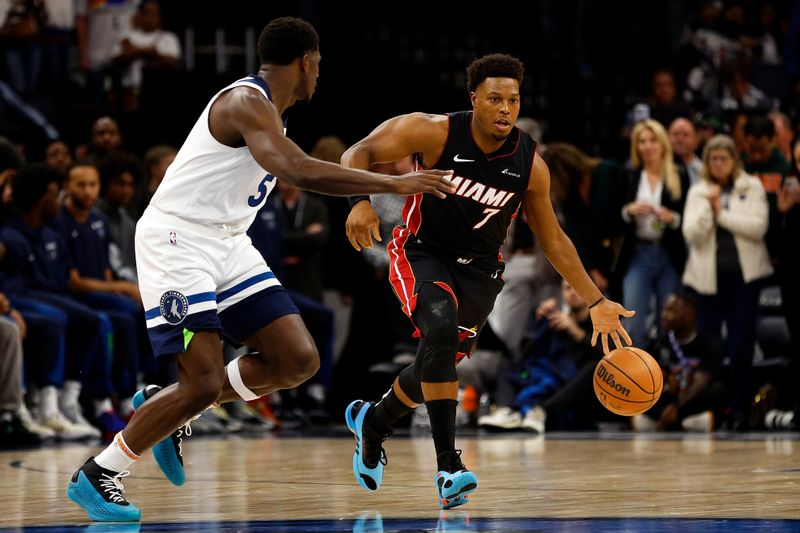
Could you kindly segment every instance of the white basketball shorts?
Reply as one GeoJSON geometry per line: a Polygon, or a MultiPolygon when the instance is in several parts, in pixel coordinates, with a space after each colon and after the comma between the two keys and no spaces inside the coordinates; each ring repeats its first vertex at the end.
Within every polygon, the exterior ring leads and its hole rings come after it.
{"type": "Polygon", "coordinates": [[[156,356],[186,352],[193,333],[201,331],[216,331],[238,344],[276,319],[289,314],[300,313],[259,252],[253,247],[250,238],[244,231],[232,232],[222,226],[206,226],[187,221],[149,206],[136,226],[135,247],[137,267],[149,337],[156,356]]]}

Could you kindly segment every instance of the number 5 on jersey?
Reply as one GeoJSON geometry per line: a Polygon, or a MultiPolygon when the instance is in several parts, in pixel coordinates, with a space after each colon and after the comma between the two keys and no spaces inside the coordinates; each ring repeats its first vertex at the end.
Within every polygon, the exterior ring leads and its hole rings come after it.
{"type": "Polygon", "coordinates": [[[268,193],[267,183],[272,181],[276,178],[274,176],[268,173],[261,181],[258,186],[257,193],[248,197],[248,205],[251,207],[258,207],[267,195],[268,193]]]}

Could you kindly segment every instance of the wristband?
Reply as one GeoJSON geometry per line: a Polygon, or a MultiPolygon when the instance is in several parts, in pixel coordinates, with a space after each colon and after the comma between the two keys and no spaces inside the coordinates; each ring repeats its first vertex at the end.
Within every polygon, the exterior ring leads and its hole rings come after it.
{"type": "Polygon", "coordinates": [[[354,205],[363,200],[370,201],[370,196],[368,195],[359,195],[357,196],[352,196],[348,197],[348,202],[351,209],[354,205]]]}
{"type": "Polygon", "coordinates": [[[601,296],[598,300],[591,304],[588,308],[591,309],[606,299],[605,298],[604,296],[601,296]]]}

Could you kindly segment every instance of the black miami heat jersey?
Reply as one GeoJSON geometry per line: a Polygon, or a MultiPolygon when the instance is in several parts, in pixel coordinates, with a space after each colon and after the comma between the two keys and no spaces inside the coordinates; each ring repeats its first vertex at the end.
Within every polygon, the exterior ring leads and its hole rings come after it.
{"type": "Polygon", "coordinates": [[[506,238],[508,228],[520,205],[524,193],[528,186],[536,143],[530,136],[514,127],[501,148],[490,154],[484,154],[472,137],[472,110],[449,114],[449,133],[441,158],[429,168],[454,171],[452,182],[458,189],[443,200],[429,194],[408,197],[403,213],[405,224],[415,235],[419,243],[431,250],[443,253],[464,264],[487,261],[496,263],[500,246],[506,238]]]}

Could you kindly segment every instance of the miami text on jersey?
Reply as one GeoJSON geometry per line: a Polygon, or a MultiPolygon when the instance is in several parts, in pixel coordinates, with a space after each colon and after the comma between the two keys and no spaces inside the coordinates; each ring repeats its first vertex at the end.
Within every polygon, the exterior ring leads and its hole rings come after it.
{"type": "Polygon", "coordinates": [[[514,193],[491,187],[460,176],[455,176],[450,180],[453,185],[458,186],[458,190],[454,193],[458,196],[474,200],[482,204],[495,207],[504,207],[514,195],[514,193]]]}

